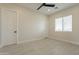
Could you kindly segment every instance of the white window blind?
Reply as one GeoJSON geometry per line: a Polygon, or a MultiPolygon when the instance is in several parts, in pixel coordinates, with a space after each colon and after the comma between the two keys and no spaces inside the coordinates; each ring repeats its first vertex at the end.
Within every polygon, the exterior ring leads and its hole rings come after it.
{"type": "Polygon", "coordinates": [[[62,31],[62,18],[60,17],[61,18],[57,18],[55,21],[55,31],[62,31]]]}
{"type": "Polygon", "coordinates": [[[68,32],[72,31],[72,15],[67,16],[58,18],[55,19],[55,31],[65,31],[63,32],[68,31],[70,31],[68,32]]]}
{"type": "Polygon", "coordinates": [[[72,15],[68,15],[70,16],[63,17],[63,31],[72,31],[72,15]]]}

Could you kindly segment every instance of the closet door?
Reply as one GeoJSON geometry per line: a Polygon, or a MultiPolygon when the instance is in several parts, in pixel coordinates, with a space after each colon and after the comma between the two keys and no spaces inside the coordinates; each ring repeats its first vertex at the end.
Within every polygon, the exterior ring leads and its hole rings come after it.
{"type": "Polygon", "coordinates": [[[15,44],[17,43],[17,15],[16,11],[11,10],[7,9],[3,9],[1,10],[2,14],[1,12],[2,16],[1,15],[2,19],[2,26],[1,24],[2,30],[2,45],[6,45],[15,44]]]}

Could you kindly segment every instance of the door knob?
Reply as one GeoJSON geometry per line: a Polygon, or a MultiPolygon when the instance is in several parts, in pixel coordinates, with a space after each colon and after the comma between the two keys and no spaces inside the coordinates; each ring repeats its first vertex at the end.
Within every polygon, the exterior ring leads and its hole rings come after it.
{"type": "Polygon", "coordinates": [[[17,33],[17,31],[14,31],[14,33],[17,33]]]}

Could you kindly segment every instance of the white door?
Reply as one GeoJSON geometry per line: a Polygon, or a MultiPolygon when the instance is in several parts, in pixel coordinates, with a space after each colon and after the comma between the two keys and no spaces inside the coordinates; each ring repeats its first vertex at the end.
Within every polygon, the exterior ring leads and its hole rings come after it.
{"type": "Polygon", "coordinates": [[[2,9],[2,45],[6,45],[15,44],[17,43],[17,32],[16,34],[17,30],[17,15],[16,11],[11,10],[7,9],[2,9]]]}

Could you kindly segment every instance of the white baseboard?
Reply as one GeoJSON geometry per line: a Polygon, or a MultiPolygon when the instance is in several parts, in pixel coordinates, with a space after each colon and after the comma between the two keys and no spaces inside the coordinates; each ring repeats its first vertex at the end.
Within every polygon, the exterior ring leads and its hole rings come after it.
{"type": "Polygon", "coordinates": [[[62,41],[73,44],[78,45],[79,45],[79,42],[70,41],[65,39],[53,37],[49,37],[49,39],[53,39],[62,41]]]}
{"type": "Polygon", "coordinates": [[[39,38],[35,39],[37,38],[33,39],[27,40],[17,42],[17,44],[25,43],[34,41],[38,40],[45,39],[45,37],[41,38],[39,38]]]}
{"type": "MultiPolygon", "coordinates": [[[[18,41],[17,44],[25,43],[34,41],[44,39],[47,37],[39,37],[41,38],[33,39],[21,41],[18,41]]],[[[0,49],[1,48],[5,46],[7,45],[0,45],[0,49]]]]}

